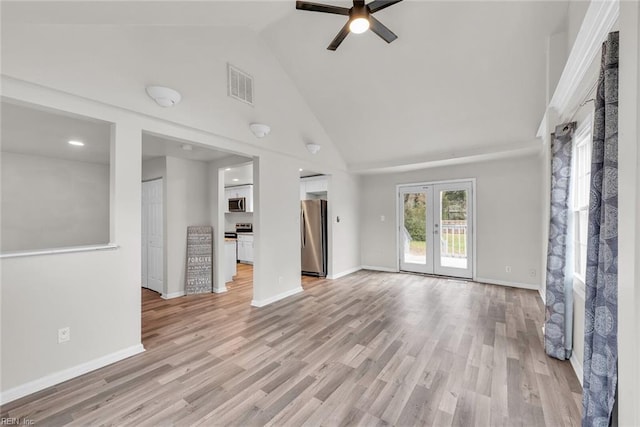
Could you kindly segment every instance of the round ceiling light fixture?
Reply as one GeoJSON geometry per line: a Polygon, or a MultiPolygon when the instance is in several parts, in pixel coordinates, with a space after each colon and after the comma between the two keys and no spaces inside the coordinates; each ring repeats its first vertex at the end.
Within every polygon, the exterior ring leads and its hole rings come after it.
{"type": "Polygon", "coordinates": [[[271,128],[267,125],[258,123],[254,123],[250,124],[250,129],[257,138],[262,138],[266,136],[270,133],[271,128]]]}
{"type": "Polygon", "coordinates": [[[165,87],[157,86],[147,86],[146,89],[147,94],[159,105],[163,107],[171,107],[177,104],[181,101],[181,94],[177,91],[173,89],[165,87]]]}
{"type": "Polygon", "coordinates": [[[349,28],[350,32],[354,33],[355,34],[361,34],[365,32],[369,29],[370,25],[370,24],[369,20],[365,17],[357,17],[350,22],[349,28]]]}

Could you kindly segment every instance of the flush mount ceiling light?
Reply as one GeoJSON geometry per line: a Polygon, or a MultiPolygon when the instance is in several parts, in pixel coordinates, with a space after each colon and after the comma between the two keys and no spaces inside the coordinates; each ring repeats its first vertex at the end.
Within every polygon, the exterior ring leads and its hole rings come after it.
{"type": "Polygon", "coordinates": [[[69,145],[78,146],[82,146],[86,145],[81,141],[75,140],[69,140],[68,143],[69,145]]]}
{"type": "Polygon", "coordinates": [[[348,16],[349,19],[327,48],[329,50],[335,51],[349,33],[360,34],[365,32],[370,29],[389,44],[393,41],[398,38],[393,32],[374,17],[373,14],[403,0],[375,0],[366,5],[364,0],[353,0],[353,6],[350,8],[314,3],[306,1],[296,1],[296,9],[334,14],[348,16]]]}
{"type": "Polygon", "coordinates": [[[262,138],[269,134],[271,129],[268,125],[257,123],[253,123],[251,124],[250,125],[250,129],[257,138],[262,138]]]}
{"type": "Polygon", "coordinates": [[[148,86],[146,89],[147,94],[159,105],[163,107],[171,107],[177,104],[181,101],[181,94],[175,90],[170,88],[158,86],[148,86]]]}
{"type": "Polygon", "coordinates": [[[315,155],[321,148],[322,147],[318,144],[314,143],[309,143],[305,145],[307,146],[306,147],[311,154],[315,155]]]}

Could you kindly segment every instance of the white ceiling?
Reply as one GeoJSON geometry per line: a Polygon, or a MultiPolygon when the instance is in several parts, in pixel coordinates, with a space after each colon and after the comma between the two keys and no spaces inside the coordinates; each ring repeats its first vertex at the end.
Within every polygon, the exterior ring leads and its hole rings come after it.
{"type": "MultiPolygon", "coordinates": [[[[85,24],[110,36],[109,27],[95,24],[121,25],[122,29],[112,39],[114,44],[105,47],[113,59],[122,57],[125,68],[117,69],[110,63],[102,63],[95,72],[111,75],[121,72],[132,76],[108,92],[123,97],[135,92],[128,86],[142,86],[163,71],[163,80],[180,82],[178,89],[186,94],[183,109],[174,113],[187,112],[187,102],[197,100],[190,108],[194,118],[203,110],[216,120],[224,116],[225,110],[210,111],[201,85],[212,83],[202,76],[218,69],[198,60],[221,51],[218,45],[223,34],[238,34],[224,29],[244,27],[258,33],[296,87],[328,136],[352,171],[365,172],[494,153],[499,154],[533,150],[540,145],[535,136],[545,105],[545,49],[547,36],[566,29],[568,0],[538,1],[405,1],[377,13],[376,17],[398,35],[399,39],[388,45],[374,34],[350,35],[335,53],[325,49],[345,21],[343,16],[296,11],[294,1],[263,1],[145,2],[3,2],[3,19],[9,15],[11,24],[85,24]],[[183,64],[166,63],[166,67],[152,67],[155,58],[161,63],[161,46],[191,61],[187,80],[183,64]],[[128,39],[131,52],[118,49],[128,39]],[[151,66],[135,63],[134,53],[151,66]]],[[[291,127],[297,126],[290,113],[273,106],[267,111],[257,104],[253,111],[264,116],[286,115],[291,127]]],[[[89,64],[102,60],[99,55],[89,61],[69,56],[81,70],[90,70],[89,64]]],[[[63,75],[68,68],[57,66],[46,72],[53,76],[63,75]]],[[[50,77],[32,71],[34,80],[46,85],[50,77]]],[[[76,32],[62,33],[69,44],[78,37],[76,32]]],[[[305,138],[304,132],[291,132],[292,140],[305,138]]],[[[352,2],[345,0],[331,3],[349,7],[352,2]]],[[[84,91],[90,97],[99,92],[86,87],[84,91]]],[[[74,92],[73,82],[69,80],[68,91],[74,92]]],[[[233,115],[228,115],[225,122],[234,122],[233,115]]],[[[274,131],[285,131],[281,123],[274,131]]]]}
{"type": "Polygon", "coordinates": [[[233,156],[233,154],[203,146],[196,145],[188,141],[182,141],[163,136],[148,133],[144,132],[142,138],[142,159],[146,160],[157,157],[162,157],[167,156],[207,162],[219,159],[226,157],[233,156]],[[190,151],[182,148],[184,146],[192,147],[190,151]]]}
{"type": "Polygon", "coordinates": [[[379,12],[376,17],[398,35],[398,39],[389,45],[371,32],[360,35],[350,34],[336,52],[327,51],[326,47],[344,23],[343,16],[298,11],[288,14],[263,32],[269,44],[350,166],[356,170],[427,161],[434,157],[457,157],[480,147],[492,148],[525,143],[536,144],[536,131],[545,108],[545,53],[547,36],[562,29],[566,22],[568,3],[559,1],[483,1],[413,2],[405,1],[379,12]]]}
{"type": "Polygon", "coordinates": [[[1,148],[3,152],[7,152],[94,163],[108,164],[110,159],[110,140],[111,124],[52,111],[39,109],[24,105],[19,105],[3,101],[0,105],[2,128],[1,132],[2,142],[1,148]],[[68,140],[77,140],[85,143],[83,147],[68,145],[68,140]]]}

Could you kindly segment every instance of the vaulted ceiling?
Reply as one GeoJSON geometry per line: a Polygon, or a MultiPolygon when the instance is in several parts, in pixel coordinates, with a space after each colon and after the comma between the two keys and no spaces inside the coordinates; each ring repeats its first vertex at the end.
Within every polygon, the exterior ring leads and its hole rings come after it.
{"type": "MultiPolygon", "coordinates": [[[[537,149],[536,131],[545,108],[546,36],[564,30],[567,19],[568,1],[404,1],[375,15],[400,37],[389,45],[370,32],[360,35],[350,34],[336,52],[327,51],[326,47],[344,23],[346,17],[295,10],[295,1],[260,1],[192,2],[169,1],[137,2],[3,2],[3,20],[10,16],[10,24],[94,26],[123,26],[117,39],[136,36],[135,47],[142,50],[146,42],[149,48],[144,55],[161,55],[160,41],[189,53],[194,57],[211,55],[197,35],[224,37],[226,27],[230,42],[241,27],[257,34],[271,51],[351,170],[361,172],[416,166],[448,159],[537,149]],[[150,28],[149,37],[130,28],[150,28]],[[164,26],[167,35],[160,37],[164,26]]],[[[199,81],[184,79],[191,87],[181,88],[189,95],[197,93],[199,81]]],[[[141,72],[135,83],[142,85],[153,75],[150,68],[141,72]]],[[[101,74],[118,73],[108,64],[103,64],[101,74]]],[[[177,80],[180,70],[173,64],[166,64],[177,80]]],[[[46,70],[31,74],[47,83],[46,70]]],[[[349,7],[351,2],[345,0],[331,3],[349,7]]],[[[124,70],[134,73],[141,69],[137,67],[124,70]]],[[[96,50],[96,61],[102,51],[96,50]]],[[[73,91],[71,82],[66,90],[73,91]]]]}

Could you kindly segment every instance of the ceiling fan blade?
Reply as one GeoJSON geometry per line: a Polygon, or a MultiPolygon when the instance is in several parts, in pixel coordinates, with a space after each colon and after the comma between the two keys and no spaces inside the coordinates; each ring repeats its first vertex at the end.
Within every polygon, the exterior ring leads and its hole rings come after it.
{"type": "Polygon", "coordinates": [[[350,9],[342,7],[321,4],[304,1],[296,1],[296,9],[310,11],[321,12],[349,16],[350,9]]]}
{"type": "Polygon", "coordinates": [[[368,4],[367,6],[370,12],[370,13],[374,13],[378,11],[386,8],[400,2],[401,0],[374,0],[374,1],[368,4]]]}
{"type": "Polygon", "coordinates": [[[369,16],[370,26],[371,31],[372,31],[388,43],[390,43],[396,39],[397,39],[397,35],[392,32],[392,31],[379,21],[375,18],[373,16],[369,16]]]}
{"type": "Polygon", "coordinates": [[[345,39],[349,32],[349,20],[336,36],[327,48],[329,50],[335,51],[338,47],[343,41],[345,39]]]}

